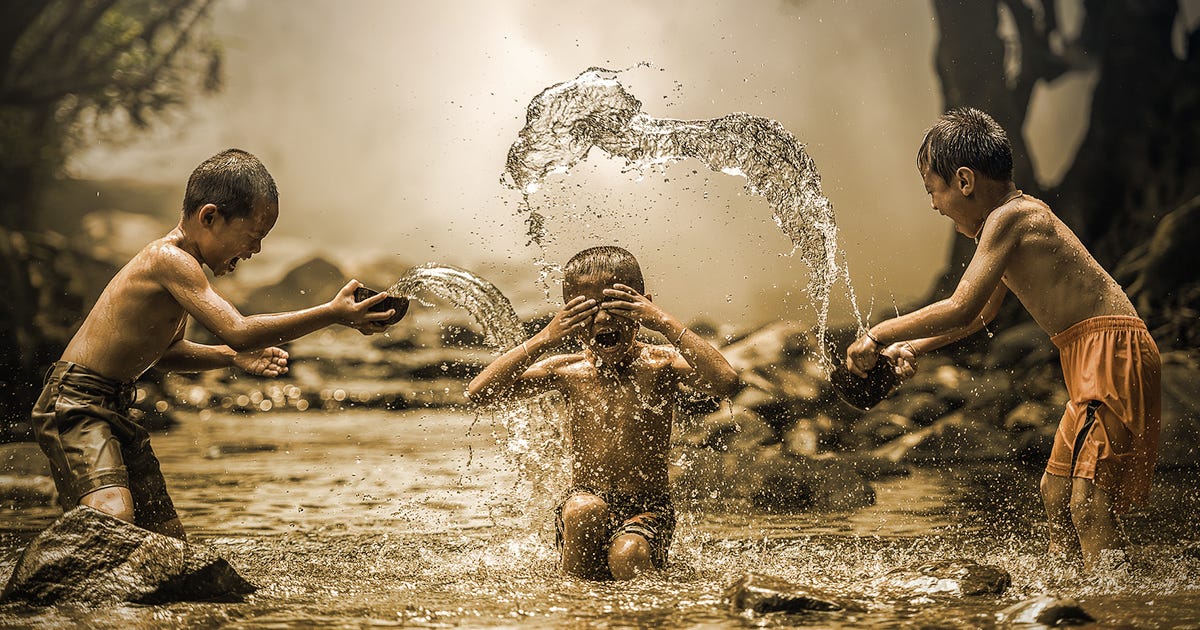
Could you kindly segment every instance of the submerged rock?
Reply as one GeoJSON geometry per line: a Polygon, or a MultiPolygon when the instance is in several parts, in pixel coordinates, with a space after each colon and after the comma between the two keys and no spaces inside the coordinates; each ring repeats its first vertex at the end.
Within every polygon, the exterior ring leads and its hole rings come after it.
{"type": "Polygon", "coordinates": [[[1036,625],[1052,627],[1071,625],[1079,625],[1094,622],[1094,618],[1084,610],[1075,599],[1062,599],[1048,595],[1045,595],[1023,601],[1008,607],[996,614],[997,619],[1001,624],[1012,625],[1036,625]]]}
{"type": "Polygon", "coordinates": [[[1008,572],[996,566],[980,564],[971,559],[947,559],[896,568],[876,580],[876,587],[892,593],[928,595],[937,594],[970,596],[968,595],[1002,594],[1011,584],[1011,578],[1008,572]]]}
{"type": "Polygon", "coordinates": [[[42,605],[73,603],[97,604],[122,602],[153,603],[176,601],[237,601],[256,590],[225,561],[206,548],[146,530],[86,506],[80,506],[70,511],[35,538],[20,557],[0,601],[20,600],[42,605]]]}
{"type": "Polygon", "coordinates": [[[748,610],[758,613],[818,611],[836,611],[854,608],[830,595],[820,591],[792,584],[783,580],[755,573],[749,573],[728,586],[725,591],[725,598],[733,609],[738,612],[748,610]]]}

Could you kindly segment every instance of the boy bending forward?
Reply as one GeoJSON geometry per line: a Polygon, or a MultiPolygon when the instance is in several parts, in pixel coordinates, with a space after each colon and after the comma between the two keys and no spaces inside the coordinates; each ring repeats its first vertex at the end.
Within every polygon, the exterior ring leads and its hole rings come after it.
{"type": "Polygon", "coordinates": [[[483,403],[503,397],[530,396],[553,388],[566,397],[573,464],[573,487],[556,510],[556,526],[563,569],[572,575],[592,579],[629,579],[646,570],[663,568],[676,521],[669,490],[668,455],[674,402],[681,383],[723,398],[734,393],[739,383],[736,373],[719,352],[650,300],[636,258],[619,247],[596,247],[577,253],[564,268],[563,293],[566,304],[543,330],[498,358],[470,383],[467,393],[473,401],[483,403]],[[542,352],[570,337],[580,338],[584,347],[581,353],[556,355],[537,361],[542,352]],[[672,346],[647,345],[634,339],[642,325],[666,336],[672,346]]]}
{"type": "Polygon", "coordinates": [[[874,365],[881,351],[901,359],[901,371],[911,373],[913,356],[955,341],[981,329],[995,315],[1007,290],[1011,290],[1058,347],[1069,399],[1040,485],[1048,516],[1051,553],[1082,553],[1086,569],[1093,570],[1102,556],[1113,556],[1110,564],[1122,562],[1124,543],[1115,515],[1147,501],[1157,454],[1160,411],[1160,360],[1157,347],[1123,290],[1043,202],[1024,194],[1012,183],[1012,153],[1005,131],[988,115],[976,109],[959,109],[943,115],[926,134],[916,161],[933,209],[952,220],[961,234],[978,240],[978,248],[951,297],[873,327],[847,350],[847,367],[861,376],[874,365]]]}
{"type": "Polygon", "coordinates": [[[245,317],[213,289],[202,268],[206,266],[219,277],[260,251],[261,244],[278,217],[278,193],[272,177],[255,156],[232,148],[206,160],[195,169],[187,184],[180,222],[170,233],[144,247],[110,281],[63,353],[47,373],[45,386],[31,414],[38,443],[49,458],[62,509],[86,505],[158,533],[185,538],[146,430],[127,415],[134,398],[134,381],[151,366],[173,371],[194,371],[235,366],[255,375],[276,376],[287,372],[287,352],[272,346],[334,324],[351,325],[367,335],[386,328],[376,323],[393,312],[372,313],[367,309],[387,297],[381,294],[356,304],[353,294],[358,281],[349,281],[330,302],[301,311],[245,317]],[[212,346],[193,343],[182,338],[190,315],[228,345],[212,346]]]}

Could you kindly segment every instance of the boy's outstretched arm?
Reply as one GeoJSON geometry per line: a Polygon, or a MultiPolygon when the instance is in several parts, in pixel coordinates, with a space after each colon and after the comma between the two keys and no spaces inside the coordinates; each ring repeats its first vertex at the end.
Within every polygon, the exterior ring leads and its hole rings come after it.
{"type": "Polygon", "coordinates": [[[388,319],[394,311],[372,312],[368,309],[387,297],[384,292],[360,302],[354,301],[354,291],[360,285],[355,279],[348,282],[330,302],[303,310],[273,314],[245,316],[213,289],[198,262],[190,255],[176,247],[164,247],[160,254],[162,263],[157,266],[157,281],[171,294],[187,313],[236,351],[244,351],[264,348],[297,338],[333,324],[361,327],[368,323],[388,319]]]}
{"type": "Polygon", "coordinates": [[[507,351],[490,364],[468,384],[467,395],[471,401],[481,404],[491,402],[499,398],[522,394],[522,385],[531,386],[541,381],[552,378],[553,374],[546,366],[534,363],[545,349],[556,345],[568,336],[584,328],[598,310],[594,300],[577,296],[565,305],[544,328],[528,340],[507,351]]]}
{"type": "Polygon", "coordinates": [[[171,345],[155,365],[160,369],[170,372],[193,372],[232,367],[238,367],[248,373],[260,376],[276,377],[288,372],[288,352],[276,347],[238,352],[227,346],[219,346],[200,344],[180,338],[171,345]]]}
{"type": "Polygon", "coordinates": [[[917,339],[936,339],[947,338],[976,326],[982,327],[981,315],[997,296],[1003,297],[1003,274],[1017,243],[1019,231],[1014,225],[1020,218],[1014,213],[1000,210],[993,213],[994,219],[984,225],[976,252],[952,295],[947,298],[900,317],[882,322],[872,327],[847,349],[847,369],[862,377],[875,365],[879,352],[894,343],[917,339]]]}
{"type": "Polygon", "coordinates": [[[663,335],[679,349],[683,362],[676,366],[687,384],[715,396],[726,397],[733,395],[740,386],[740,380],[736,372],[721,353],[671,315],[652,302],[650,298],[623,284],[615,284],[612,288],[603,290],[604,295],[610,299],[600,306],[617,315],[635,320],[642,325],[663,335]]]}

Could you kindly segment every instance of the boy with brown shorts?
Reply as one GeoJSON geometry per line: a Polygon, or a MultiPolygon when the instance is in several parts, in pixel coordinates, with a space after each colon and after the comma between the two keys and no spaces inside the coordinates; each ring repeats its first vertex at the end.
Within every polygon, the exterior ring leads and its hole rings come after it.
{"type": "Polygon", "coordinates": [[[581,251],[564,266],[563,293],[566,304],[543,330],[495,360],[469,384],[468,396],[478,404],[506,398],[526,397],[557,389],[566,399],[574,471],[572,488],[556,510],[556,526],[563,570],[577,577],[629,579],[649,569],[664,567],[676,520],[669,492],[668,457],[673,411],[680,384],[723,397],[734,393],[740,380],[721,353],[652,302],[645,292],[640,266],[630,252],[617,247],[598,247],[581,251]],[[583,352],[537,357],[571,336],[582,340],[583,352]],[[672,345],[650,345],[635,340],[642,325],[664,335],[672,345]]]}
{"type": "Polygon", "coordinates": [[[847,349],[847,368],[863,377],[883,353],[898,360],[898,370],[907,377],[915,367],[913,357],[965,337],[981,329],[995,315],[1006,292],[1011,289],[1058,348],[1069,398],[1040,488],[1048,514],[1051,553],[1081,552],[1086,569],[1123,562],[1125,543],[1117,522],[1117,514],[1146,503],[1156,458],[1159,433],[1161,364],[1157,347],[1123,290],[1090,254],[1066,225],[1041,201],[1024,194],[1012,183],[1012,152],[1004,130],[988,115],[976,109],[959,109],[944,114],[926,134],[916,161],[933,209],[953,220],[959,233],[978,240],[977,250],[951,297],[873,327],[847,349]]]}
{"type": "Polygon", "coordinates": [[[334,324],[352,326],[366,334],[382,331],[392,311],[372,312],[368,309],[387,297],[383,293],[358,303],[353,297],[358,281],[348,282],[330,302],[300,311],[246,317],[212,288],[202,266],[221,276],[260,251],[261,244],[278,217],[278,195],[274,180],[255,156],[233,148],[206,160],[193,171],[187,185],[180,222],[170,233],[144,247],[110,281],[61,356],[48,372],[44,389],[32,412],[36,438],[49,459],[63,510],[83,504],[157,532],[183,539],[185,533],[172,504],[146,430],[127,415],[134,398],[134,381],[152,365],[171,371],[195,371],[236,366],[252,374],[274,377],[287,372],[287,352],[272,346],[334,324]],[[210,346],[184,340],[184,332],[190,315],[228,345],[210,346]]]}

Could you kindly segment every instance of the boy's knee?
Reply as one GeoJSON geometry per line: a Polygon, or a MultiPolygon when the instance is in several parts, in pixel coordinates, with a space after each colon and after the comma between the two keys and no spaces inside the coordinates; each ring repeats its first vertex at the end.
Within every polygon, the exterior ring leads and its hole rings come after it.
{"type": "Polygon", "coordinates": [[[646,539],[637,534],[628,533],[618,536],[611,545],[609,553],[610,561],[616,560],[641,564],[649,564],[651,557],[650,546],[646,539]]]}
{"type": "Polygon", "coordinates": [[[647,540],[640,535],[631,533],[619,536],[615,539],[609,549],[608,562],[611,574],[615,579],[622,580],[630,579],[645,571],[653,569],[650,546],[647,540]]]}
{"type": "Polygon", "coordinates": [[[602,524],[608,516],[608,505],[597,496],[588,494],[577,494],[567,499],[562,508],[562,518],[564,527],[569,529],[588,528],[602,524]]]}
{"type": "Polygon", "coordinates": [[[110,515],[130,523],[134,522],[134,508],[131,494],[127,488],[115,486],[92,491],[81,498],[79,503],[110,515]]]}

